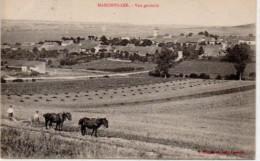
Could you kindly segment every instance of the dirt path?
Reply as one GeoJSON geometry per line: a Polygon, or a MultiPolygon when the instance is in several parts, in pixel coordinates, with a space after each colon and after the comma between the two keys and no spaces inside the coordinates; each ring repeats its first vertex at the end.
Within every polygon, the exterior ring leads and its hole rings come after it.
{"type": "MultiPolygon", "coordinates": [[[[40,80],[74,80],[78,79],[93,78],[98,78],[102,77],[101,78],[105,76],[112,77],[122,76],[123,77],[133,75],[147,73],[150,71],[142,71],[138,72],[124,73],[107,74],[92,75],[86,76],[68,76],[52,77],[22,77],[18,79],[27,80],[33,80],[31,79],[40,80]]],[[[6,78],[5,79],[5,80],[10,81],[17,79],[19,78],[15,77],[8,77],[6,78]]]]}

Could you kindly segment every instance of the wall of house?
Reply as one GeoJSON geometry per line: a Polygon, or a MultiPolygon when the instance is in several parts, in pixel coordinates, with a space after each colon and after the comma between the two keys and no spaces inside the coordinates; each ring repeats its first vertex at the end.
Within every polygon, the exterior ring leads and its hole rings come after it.
{"type": "Polygon", "coordinates": [[[27,68],[28,70],[27,66],[22,66],[21,69],[22,72],[27,72],[27,68]]]}
{"type": "Polygon", "coordinates": [[[46,72],[46,63],[44,62],[34,67],[30,67],[30,69],[29,67],[30,71],[34,71],[38,72],[42,74],[45,74],[46,72]]]}

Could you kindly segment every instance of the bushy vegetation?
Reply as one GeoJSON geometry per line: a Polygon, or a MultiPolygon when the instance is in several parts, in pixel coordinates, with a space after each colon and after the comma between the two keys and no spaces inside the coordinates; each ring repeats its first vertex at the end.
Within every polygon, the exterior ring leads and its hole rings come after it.
{"type": "Polygon", "coordinates": [[[173,51],[166,48],[162,48],[161,52],[156,51],[154,60],[157,65],[154,71],[149,72],[148,74],[151,76],[161,77],[165,77],[165,78],[170,76],[169,72],[168,72],[170,67],[172,67],[174,63],[174,60],[177,58],[178,54],[174,52],[173,51]]]}
{"type": "Polygon", "coordinates": [[[255,72],[251,72],[249,75],[250,78],[255,80],[256,78],[256,73],[255,72]]]}
{"type": "Polygon", "coordinates": [[[237,78],[241,80],[242,78],[243,80],[243,75],[247,64],[251,61],[252,57],[252,52],[250,48],[250,46],[245,43],[241,43],[243,44],[237,44],[232,48],[228,48],[227,50],[227,54],[225,59],[230,62],[234,63],[234,67],[237,71],[237,78]]]}
{"type": "MultiPolygon", "coordinates": [[[[136,67],[138,68],[130,67],[117,67],[119,68],[107,69],[96,69],[101,71],[116,72],[127,72],[141,70],[145,69],[142,67],[136,67]]],[[[87,70],[97,70],[94,68],[87,68],[87,70]]]]}
{"type": "Polygon", "coordinates": [[[199,76],[199,78],[204,79],[210,79],[210,76],[205,74],[206,73],[201,73],[199,76]]]}
{"type": "Polygon", "coordinates": [[[225,80],[238,80],[239,79],[237,75],[233,74],[229,74],[231,75],[226,75],[225,78],[225,80]]]}
{"type": "Polygon", "coordinates": [[[191,73],[189,76],[189,78],[196,78],[194,79],[199,78],[199,75],[195,73],[191,73]]]}
{"type": "Polygon", "coordinates": [[[222,76],[220,75],[219,75],[214,79],[221,80],[222,80],[222,76]]]}
{"type": "Polygon", "coordinates": [[[23,80],[21,79],[16,79],[11,82],[23,82],[23,80]]]}
{"type": "Polygon", "coordinates": [[[1,83],[6,83],[6,80],[5,79],[1,77],[1,83]]]}
{"type": "Polygon", "coordinates": [[[84,142],[75,142],[74,139],[66,139],[55,135],[42,132],[41,133],[25,131],[21,131],[16,129],[8,128],[1,128],[1,157],[4,158],[47,158],[56,158],[58,159],[65,158],[69,159],[74,158],[97,158],[106,157],[112,150],[104,147],[99,144],[84,142]]]}
{"type": "Polygon", "coordinates": [[[159,71],[157,70],[151,70],[153,71],[149,71],[148,74],[149,76],[160,77],[168,77],[166,78],[170,77],[170,74],[168,73],[165,75],[161,75],[159,71]]]}

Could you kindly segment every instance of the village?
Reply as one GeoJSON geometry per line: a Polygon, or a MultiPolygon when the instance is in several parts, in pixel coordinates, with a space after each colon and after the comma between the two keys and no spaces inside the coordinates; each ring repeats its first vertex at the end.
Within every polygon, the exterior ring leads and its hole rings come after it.
{"type": "Polygon", "coordinates": [[[1,159],[87,159],[188,160],[244,160],[258,160],[256,125],[257,68],[256,61],[257,36],[257,4],[255,0],[151,0],[143,2],[139,0],[99,0],[44,0],[3,0],[1,8],[1,134],[1,159]]]}
{"type": "MultiPolygon", "coordinates": [[[[254,53],[256,43],[254,35],[250,34],[247,36],[221,36],[212,34],[206,31],[197,33],[192,33],[176,35],[172,35],[168,34],[162,35],[159,34],[159,28],[155,27],[152,34],[144,38],[126,37],[110,37],[108,38],[104,35],[99,38],[91,35],[86,38],[76,37],[78,38],[68,37],[63,37],[59,40],[45,40],[45,42],[29,42],[10,44],[4,43],[1,45],[2,65],[2,69],[4,77],[17,75],[17,70],[27,74],[27,76],[36,76],[39,74],[46,74],[46,68],[71,68],[70,66],[87,63],[96,60],[106,59],[106,60],[118,63],[129,63],[134,62],[153,63],[155,55],[161,52],[163,47],[173,51],[176,56],[174,61],[178,63],[184,60],[195,60],[214,61],[221,62],[225,57],[227,49],[232,47],[236,44],[247,43],[254,53]],[[9,73],[15,69],[16,71],[11,74],[9,73]]],[[[122,67],[113,71],[126,72],[135,71],[134,68],[122,67]]],[[[255,61],[255,57],[253,53],[253,61],[255,61]]],[[[139,70],[145,69],[142,66],[139,70]]],[[[91,70],[93,68],[87,68],[91,70]]],[[[16,79],[12,77],[11,79],[16,79]]]]}

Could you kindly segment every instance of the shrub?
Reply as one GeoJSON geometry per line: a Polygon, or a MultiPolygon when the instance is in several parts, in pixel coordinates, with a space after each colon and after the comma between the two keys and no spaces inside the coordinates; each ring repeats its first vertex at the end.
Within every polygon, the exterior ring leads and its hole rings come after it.
{"type": "Polygon", "coordinates": [[[137,67],[137,68],[134,69],[136,70],[143,70],[145,68],[141,67],[137,67]]]}
{"type": "Polygon", "coordinates": [[[233,74],[229,74],[231,75],[226,75],[225,78],[225,80],[238,80],[238,79],[237,75],[233,74]]]}
{"type": "Polygon", "coordinates": [[[179,75],[182,79],[183,75],[181,72],[179,75]]]}
{"type": "Polygon", "coordinates": [[[11,82],[23,82],[23,80],[21,79],[16,79],[11,82]]]}
{"type": "Polygon", "coordinates": [[[199,77],[199,78],[204,79],[210,79],[210,76],[205,74],[206,73],[201,73],[199,77]]]}
{"type": "Polygon", "coordinates": [[[222,80],[222,79],[221,75],[219,75],[214,79],[221,80],[222,80]]]}
{"type": "Polygon", "coordinates": [[[256,77],[256,73],[255,72],[251,72],[249,75],[250,78],[255,79],[256,77]]]}
{"type": "Polygon", "coordinates": [[[32,79],[32,82],[36,82],[36,79],[32,79]]]}
{"type": "Polygon", "coordinates": [[[195,73],[191,73],[189,76],[189,78],[199,78],[199,76],[195,73]]]}
{"type": "Polygon", "coordinates": [[[1,78],[1,83],[6,83],[6,80],[3,78],[1,78]]]}
{"type": "Polygon", "coordinates": [[[32,71],[30,74],[30,76],[38,76],[40,73],[36,71],[32,71]]]}
{"type": "Polygon", "coordinates": [[[148,74],[148,75],[158,77],[160,77],[160,73],[158,71],[154,70],[153,71],[149,71],[148,74]]]}

